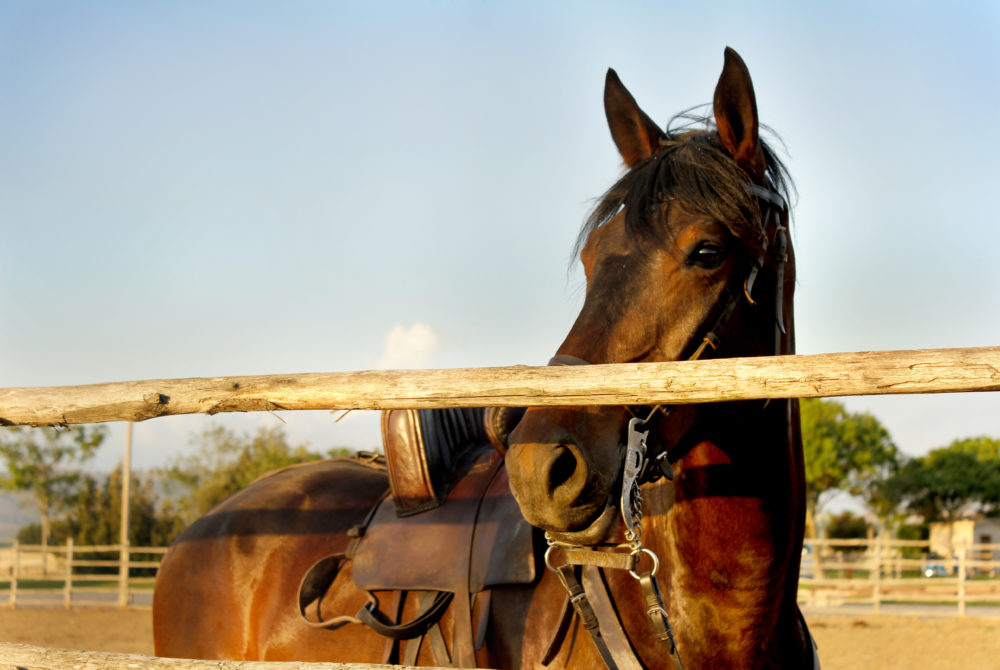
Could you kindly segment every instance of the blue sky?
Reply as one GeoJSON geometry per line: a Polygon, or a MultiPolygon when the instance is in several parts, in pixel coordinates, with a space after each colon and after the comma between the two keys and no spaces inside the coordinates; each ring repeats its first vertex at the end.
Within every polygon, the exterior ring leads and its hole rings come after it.
{"type": "MultiPolygon", "coordinates": [[[[140,379],[367,369],[377,367],[454,367],[545,363],[567,332],[582,302],[582,275],[568,256],[589,205],[621,172],[600,104],[605,70],[612,65],[646,111],[662,123],[681,109],[710,101],[726,44],[740,51],[753,74],[761,118],[781,136],[798,190],[793,239],[798,255],[797,329],[800,353],[996,345],[1000,324],[1000,233],[994,198],[1000,178],[1000,11],[996,3],[715,3],[680,7],[673,3],[383,2],[6,2],[0,11],[0,386],[46,386],[140,379]]],[[[357,412],[335,425],[328,413],[235,416],[167,418],[136,425],[134,463],[143,469],[189,449],[189,435],[219,422],[241,432],[272,424],[316,449],[374,446],[379,440],[376,416],[357,412]]],[[[1000,433],[1000,395],[982,394],[849,399],[850,409],[874,411],[907,453],[920,454],[961,436],[1000,433]]],[[[123,430],[117,426],[97,465],[110,467],[118,460],[123,430]]]]}

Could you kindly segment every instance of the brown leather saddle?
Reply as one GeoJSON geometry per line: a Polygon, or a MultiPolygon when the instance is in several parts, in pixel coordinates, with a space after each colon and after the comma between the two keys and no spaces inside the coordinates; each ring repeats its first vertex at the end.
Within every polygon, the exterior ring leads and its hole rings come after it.
{"type": "Polygon", "coordinates": [[[382,663],[414,664],[423,641],[429,642],[437,665],[476,666],[475,650],[482,647],[488,630],[491,590],[497,586],[533,583],[537,576],[534,529],[524,520],[512,496],[501,450],[510,426],[519,416],[503,411],[476,409],[446,409],[438,410],[389,410],[382,414],[382,432],[389,483],[389,493],[353,532],[354,538],[346,552],[321,559],[303,578],[298,602],[307,624],[316,627],[337,627],[349,623],[361,623],[388,638],[382,663]],[[355,585],[371,594],[369,601],[357,615],[323,619],[305,614],[307,607],[321,598],[343,565],[350,560],[355,585]],[[454,632],[449,646],[437,622],[449,607],[454,615],[454,632]],[[421,612],[410,622],[399,621],[405,599],[416,598],[421,612]]]}

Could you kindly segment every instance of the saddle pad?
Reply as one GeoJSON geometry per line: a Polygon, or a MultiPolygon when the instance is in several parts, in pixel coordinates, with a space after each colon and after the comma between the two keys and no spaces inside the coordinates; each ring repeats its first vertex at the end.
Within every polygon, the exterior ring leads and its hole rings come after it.
{"type": "Polygon", "coordinates": [[[398,517],[392,497],[382,501],[352,557],[353,578],[357,586],[365,590],[412,590],[445,591],[457,594],[475,592],[492,585],[512,583],[530,583],[535,577],[531,527],[522,519],[509,490],[501,456],[494,449],[487,449],[479,457],[466,476],[456,483],[444,505],[412,516],[398,517]]]}

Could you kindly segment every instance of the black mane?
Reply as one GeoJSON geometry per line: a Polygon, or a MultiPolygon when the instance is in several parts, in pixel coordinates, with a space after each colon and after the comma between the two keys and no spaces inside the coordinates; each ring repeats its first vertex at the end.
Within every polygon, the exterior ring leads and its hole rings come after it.
{"type": "MultiPolygon", "coordinates": [[[[579,236],[574,255],[578,254],[593,230],[608,222],[624,207],[626,228],[632,234],[644,239],[659,239],[670,233],[655,226],[660,217],[650,215],[657,205],[671,199],[682,201],[687,208],[712,218],[726,226],[732,235],[753,250],[760,249],[765,235],[760,199],[749,190],[750,178],[725,150],[711,120],[695,119],[685,112],[672,120],[658,152],[634,166],[603,195],[587,219],[579,236]],[[690,129],[694,120],[702,129],[690,129]],[[682,128],[673,127],[683,121],[682,128]]],[[[765,186],[780,195],[788,202],[793,186],[786,168],[766,142],[760,139],[766,161],[765,186]]]]}

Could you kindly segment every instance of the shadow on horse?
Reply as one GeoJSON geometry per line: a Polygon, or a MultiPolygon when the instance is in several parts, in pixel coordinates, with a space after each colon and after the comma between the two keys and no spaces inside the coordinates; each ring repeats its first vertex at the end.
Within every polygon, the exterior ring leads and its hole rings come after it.
{"type": "MultiPolygon", "coordinates": [[[[591,407],[387,412],[382,418],[386,457],[313,462],[269,474],[214,508],[181,535],[161,564],[154,597],[154,630],[157,655],[217,659],[386,662],[513,668],[537,667],[818,668],[814,645],[795,602],[804,523],[804,473],[796,400],[646,407],[591,407]]],[[[795,267],[787,232],[789,182],[784,168],[761,137],[752,82],[742,58],[728,48],[709,120],[678,116],[663,130],[642,111],[612,69],[607,73],[604,102],[611,134],[628,170],[598,202],[576,242],[588,283],[583,309],[550,364],[590,365],[792,353],[795,267]]]]}

